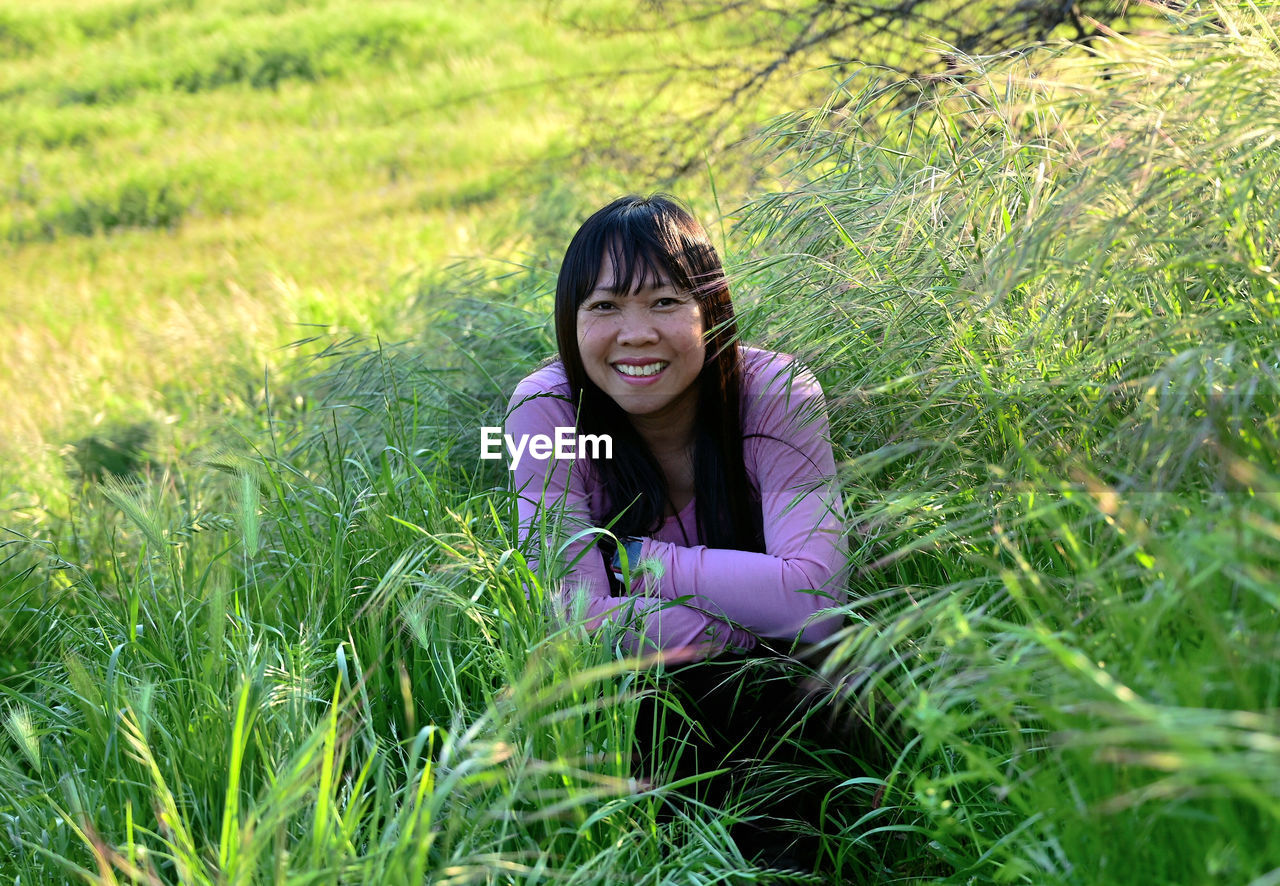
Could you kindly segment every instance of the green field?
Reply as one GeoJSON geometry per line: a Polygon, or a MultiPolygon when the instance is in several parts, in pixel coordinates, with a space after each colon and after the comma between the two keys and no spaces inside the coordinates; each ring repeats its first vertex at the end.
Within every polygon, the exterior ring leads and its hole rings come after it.
{"type": "MultiPolygon", "coordinates": [[[[590,131],[611,134],[644,125],[652,77],[614,72],[655,67],[686,35],[595,33],[592,22],[625,9],[596,6],[593,16],[558,8],[556,17],[535,4],[282,2],[188,3],[104,0],[44,6],[9,5],[0,14],[0,144],[5,160],[0,242],[6,268],[2,304],[10,322],[0,352],[0,400],[12,405],[0,424],[6,462],[24,466],[9,483],[56,485],[52,451],[119,422],[189,425],[238,407],[243,388],[282,363],[279,346],[324,330],[410,337],[424,318],[410,310],[428,277],[452,256],[510,262],[558,246],[576,207],[618,190],[649,183],[639,164],[606,156],[581,157],[590,131]]],[[[706,176],[690,193],[710,208],[706,176]]],[[[691,106],[704,98],[694,89],[677,97],[691,106]]],[[[708,29],[695,37],[713,43],[718,34],[708,29]]]]}
{"type": "Polygon", "coordinates": [[[967,78],[919,96],[862,70],[818,110],[805,109],[833,72],[784,80],[740,109],[716,138],[672,124],[716,100],[706,83],[657,92],[672,59],[709,57],[737,39],[735,19],[642,31],[633,5],[143,0],[60,0],[39,7],[0,2],[0,147],[4,147],[0,364],[0,634],[2,876],[20,883],[752,883],[1274,884],[1280,881],[1280,629],[1280,43],[1274,6],[1230,5],[1126,37],[966,63],[967,78]],[[768,791],[813,783],[828,796],[819,879],[754,866],[712,808],[661,821],[667,787],[636,782],[629,755],[638,703],[662,684],[554,613],[555,558],[529,572],[503,470],[476,458],[476,428],[499,423],[511,386],[553,348],[548,313],[559,254],[584,213],[619,192],[661,183],[652,133],[705,157],[667,185],[689,200],[724,247],[749,340],[802,355],[827,392],[854,559],[846,625],[808,676],[825,715],[853,723],[864,740],[761,775],[729,812],[750,817],[768,791]]]}

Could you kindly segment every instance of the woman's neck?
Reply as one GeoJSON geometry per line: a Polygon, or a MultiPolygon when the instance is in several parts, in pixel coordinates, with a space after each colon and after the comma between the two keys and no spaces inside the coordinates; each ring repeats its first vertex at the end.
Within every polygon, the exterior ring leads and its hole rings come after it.
{"type": "Polygon", "coordinates": [[[698,400],[696,386],[657,413],[646,415],[629,415],[628,419],[654,456],[661,461],[686,453],[691,453],[694,445],[694,434],[696,410],[698,400]]]}
{"type": "Polygon", "coordinates": [[[695,497],[694,444],[692,422],[687,427],[680,429],[665,425],[647,430],[637,426],[638,431],[648,446],[662,473],[665,484],[666,500],[663,507],[664,516],[669,517],[679,513],[695,497]]]}
{"type": "Polygon", "coordinates": [[[661,460],[667,457],[692,450],[694,437],[692,420],[681,427],[674,427],[666,423],[656,423],[650,424],[644,421],[644,417],[632,416],[631,421],[637,432],[644,441],[653,455],[661,460]]]}

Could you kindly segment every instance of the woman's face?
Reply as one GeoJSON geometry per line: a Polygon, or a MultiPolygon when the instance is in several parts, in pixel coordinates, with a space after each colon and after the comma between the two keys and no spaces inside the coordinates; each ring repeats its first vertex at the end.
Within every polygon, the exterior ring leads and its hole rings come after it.
{"type": "Polygon", "coordinates": [[[657,419],[691,417],[697,402],[697,380],[706,360],[702,308],[692,295],[678,291],[665,277],[645,280],[627,293],[616,291],[616,273],[612,259],[607,252],[603,258],[598,283],[577,309],[577,343],[587,376],[629,415],[657,419]]]}

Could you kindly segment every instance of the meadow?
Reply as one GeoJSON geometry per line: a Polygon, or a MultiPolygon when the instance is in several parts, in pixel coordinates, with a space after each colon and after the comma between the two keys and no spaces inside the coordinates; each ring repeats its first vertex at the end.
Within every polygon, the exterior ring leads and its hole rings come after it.
{"type": "MultiPolygon", "coordinates": [[[[626,3],[558,8],[558,17],[529,4],[314,3],[85,0],[32,8],[20,3],[0,7],[0,144],[5,158],[0,242],[5,266],[3,304],[9,320],[0,353],[0,400],[11,405],[0,425],[5,491],[18,487],[47,497],[61,488],[57,449],[93,437],[114,442],[130,425],[150,427],[152,449],[183,448],[245,406],[262,387],[263,370],[277,372],[296,354],[281,347],[319,332],[349,332],[400,339],[420,333],[423,317],[412,310],[431,273],[461,255],[501,262],[540,259],[585,195],[650,180],[625,153],[625,139],[596,138],[584,151],[581,130],[624,133],[651,123],[659,113],[644,111],[660,56],[677,52],[686,35],[599,33],[594,20],[622,16],[626,3]]],[[[718,33],[709,27],[693,38],[712,44],[718,33]]],[[[689,194],[710,206],[706,183],[689,194]]],[[[29,501],[10,494],[5,508],[29,501]]],[[[696,89],[678,101],[699,102],[696,89]]]]}
{"type": "MultiPolygon", "coordinates": [[[[422,4],[58,2],[55,15],[0,10],[0,132],[9,155],[3,370],[6,536],[0,543],[5,741],[0,747],[0,814],[9,843],[0,872],[21,883],[725,883],[734,882],[1148,884],[1280,882],[1280,663],[1276,655],[1280,579],[1280,200],[1280,12],[1244,2],[1167,20],[1161,32],[971,61],[972,76],[917,98],[869,69],[855,74],[821,107],[781,114],[739,154],[709,155],[705,178],[681,183],[724,247],[747,340],[800,355],[826,389],[851,541],[852,585],[845,626],[804,669],[822,704],[808,713],[852,723],[867,740],[762,775],[729,813],[749,816],[769,791],[814,784],[827,796],[819,874],[772,872],[744,859],[719,810],[689,807],[671,824],[658,815],[673,786],[637,782],[629,756],[639,700],[663,691],[652,671],[555,614],[556,559],[522,549],[503,468],[477,458],[477,428],[499,424],[513,383],[554,349],[548,316],[559,250],[599,190],[625,190],[619,157],[563,158],[581,109],[558,91],[515,88],[548,57],[574,78],[615,56],[515,5],[498,27],[422,4]]],[[[645,109],[639,85],[591,113],[632,126],[645,109]]],[[[677,35],[611,34],[640,55],[677,35]]]]}

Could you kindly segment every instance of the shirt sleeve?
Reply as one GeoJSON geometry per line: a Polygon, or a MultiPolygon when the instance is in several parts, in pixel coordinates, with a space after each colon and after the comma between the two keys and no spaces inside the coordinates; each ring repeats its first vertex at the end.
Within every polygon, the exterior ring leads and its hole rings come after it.
{"type": "Polygon", "coordinates": [[[706,613],[741,626],[760,636],[816,642],[830,636],[840,627],[841,617],[813,618],[818,611],[847,602],[847,548],[824,398],[817,380],[805,370],[775,372],[762,392],[744,404],[744,459],[761,495],[765,553],[682,545],[645,538],[640,557],[657,559],[656,578],[650,577],[649,592],[668,600],[679,600],[706,613]]]}
{"type": "MultiPolygon", "coordinates": [[[[546,457],[534,456],[527,445],[520,458],[509,457],[514,490],[517,496],[521,539],[528,543],[530,567],[536,570],[543,553],[552,552],[568,569],[557,595],[564,614],[584,618],[588,629],[595,631],[608,620],[621,628],[622,647],[631,654],[655,650],[680,651],[694,659],[717,654],[727,647],[747,649],[756,645],[753,635],[688,606],[655,597],[638,596],[612,597],[604,560],[594,542],[600,533],[593,531],[585,460],[555,458],[554,450],[546,457]]],[[[504,431],[515,440],[532,440],[535,435],[556,436],[556,427],[574,427],[572,407],[563,396],[542,392],[521,383],[511,400],[504,431]]]]}

